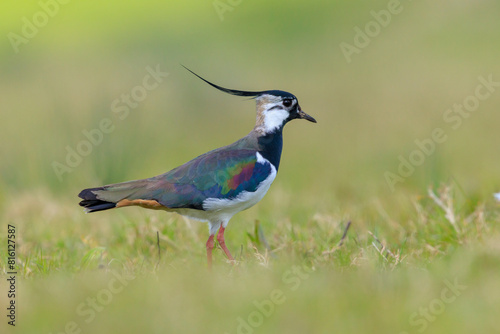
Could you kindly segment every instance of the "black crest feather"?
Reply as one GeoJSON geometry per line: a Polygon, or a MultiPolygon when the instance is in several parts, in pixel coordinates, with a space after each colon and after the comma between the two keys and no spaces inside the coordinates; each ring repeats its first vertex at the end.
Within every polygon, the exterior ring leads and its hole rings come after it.
{"type": "Polygon", "coordinates": [[[213,87],[219,90],[232,95],[250,97],[256,97],[263,94],[267,93],[267,91],[245,91],[230,89],[222,87],[210,82],[192,71],[188,68],[181,64],[184,68],[193,74],[213,87]]]}

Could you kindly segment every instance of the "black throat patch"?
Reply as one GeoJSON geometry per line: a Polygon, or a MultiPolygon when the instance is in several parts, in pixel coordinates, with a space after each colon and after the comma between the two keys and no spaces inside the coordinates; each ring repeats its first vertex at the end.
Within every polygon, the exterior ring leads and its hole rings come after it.
{"type": "Polygon", "coordinates": [[[282,127],[273,132],[262,136],[258,138],[259,152],[265,159],[269,160],[272,165],[278,170],[281,156],[283,143],[282,132],[282,127]]]}

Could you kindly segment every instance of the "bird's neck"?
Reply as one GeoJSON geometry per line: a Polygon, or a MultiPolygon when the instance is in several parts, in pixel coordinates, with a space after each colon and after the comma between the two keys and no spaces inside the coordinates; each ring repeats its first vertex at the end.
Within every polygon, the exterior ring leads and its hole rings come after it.
{"type": "Polygon", "coordinates": [[[273,165],[278,171],[281,156],[283,143],[282,134],[282,128],[280,128],[270,133],[263,133],[258,137],[259,153],[273,165]]]}

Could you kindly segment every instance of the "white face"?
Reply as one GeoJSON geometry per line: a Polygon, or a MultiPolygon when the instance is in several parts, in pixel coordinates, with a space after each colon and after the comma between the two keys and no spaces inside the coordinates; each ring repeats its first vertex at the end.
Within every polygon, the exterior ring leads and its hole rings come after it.
{"type": "Polygon", "coordinates": [[[297,100],[294,98],[283,98],[278,96],[268,95],[264,95],[257,98],[257,120],[258,118],[257,127],[265,133],[270,133],[283,126],[285,122],[289,117],[291,112],[296,108],[297,100]]]}

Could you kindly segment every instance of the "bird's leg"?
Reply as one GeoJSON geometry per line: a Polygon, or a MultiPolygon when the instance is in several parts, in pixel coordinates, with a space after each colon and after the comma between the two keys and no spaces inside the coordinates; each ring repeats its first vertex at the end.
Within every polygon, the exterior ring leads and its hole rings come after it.
{"type": "Polygon", "coordinates": [[[225,228],[221,226],[217,235],[217,239],[219,243],[219,244],[225,253],[229,260],[234,261],[234,258],[233,258],[225,244],[224,235],[225,228]]]}
{"type": "Polygon", "coordinates": [[[214,241],[214,236],[215,235],[211,234],[208,239],[206,244],[207,256],[208,269],[210,270],[212,266],[212,251],[214,247],[215,242],[214,241]]]}

